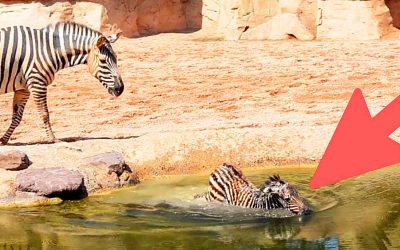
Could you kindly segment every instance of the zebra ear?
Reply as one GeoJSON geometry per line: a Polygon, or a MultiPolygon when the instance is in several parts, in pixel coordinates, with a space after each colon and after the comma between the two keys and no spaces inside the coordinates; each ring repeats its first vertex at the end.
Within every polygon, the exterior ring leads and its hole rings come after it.
{"type": "Polygon", "coordinates": [[[123,32],[119,32],[115,34],[113,34],[107,37],[107,40],[111,43],[113,43],[118,40],[118,39],[122,33],[123,32]]]}
{"type": "Polygon", "coordinates": [[[275,174],[275,175],[269,177],[270,182],[271,181],[276,181],[274,182],[281,181],[280,176],[275,174]]]}
{"type": "Polygon", "coordinates": [[[97,41],[96,44],[97,47],[100,48],[105,45],[108,41],[106,37],[102,36],[100,36],[97,41]]]}

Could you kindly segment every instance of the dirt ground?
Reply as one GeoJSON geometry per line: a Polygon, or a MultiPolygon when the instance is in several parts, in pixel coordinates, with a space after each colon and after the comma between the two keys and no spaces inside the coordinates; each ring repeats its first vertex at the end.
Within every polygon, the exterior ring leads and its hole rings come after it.
{"type": "MultiPolygon", "coordinates": [[[[113,46],[117,54],[120,72],[125,83],[125,91],[120,98],[111,97],[101,85],[87,71],[86,65],[62,70],[49,89],[49,105],[52,126],[56,136],[69,142],[54,145],[36,144],[46,137],[39,118],[32,101],[28,103],[22,123],[15,132],[9,146],[0,146],[0,151],[19,149],[28,153],[40,165],[72,164],[78,158],[112,149],[122,151],[129,162],[152,174],[179,173],[189,173],[211,168],[224,161],[245,165],[280,164],[284,163],[299,164],[318,161],[321,157],[354,89],[361,88],[373,115],[379,111],[400,93],[400,73],[399,69],[400,41],[325,41],[301,42],[294,40],[285,41],[229,42],[216,39],[204,39],[196,34],[162,34],[136,39],[122,39],[113,46]]],[[[12,93],[0,97],[0,128],[4,133],[9,124],[11,115],[12,93]]]]}

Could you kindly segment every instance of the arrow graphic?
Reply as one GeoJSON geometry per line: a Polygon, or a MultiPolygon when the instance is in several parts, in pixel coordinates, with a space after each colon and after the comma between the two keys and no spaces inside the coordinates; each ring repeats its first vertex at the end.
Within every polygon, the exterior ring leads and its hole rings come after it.
{"type": "Polygon", "coordinates": [[[389,166],[400,162],[400,144],[388,137],[400,126],[400,95],[395,99],[382,110],[376,116],[372,117],[369,111],[363,95],[360,89],[355,89],[349,102],[329,144],[314,174],[310,183],[310,188],[318,188],[375,170],[389,166]]]}

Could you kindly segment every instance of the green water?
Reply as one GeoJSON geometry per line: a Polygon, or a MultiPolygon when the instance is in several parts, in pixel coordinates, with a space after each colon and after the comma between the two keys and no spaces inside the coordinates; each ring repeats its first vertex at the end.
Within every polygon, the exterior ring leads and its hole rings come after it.
{"type": "Polygon", "coordinates": [[[313,170],[304,168],[292,169],[266,169],[244,172],[255,184],[261,184],[270,174],[279,173],[283,179],[297,185],[302,195],[306,198],[316,211],[312,216],[276,218],[287,213],[269,213],[206,203],[192,199],[194,194],[207,191],[207,175],[176,177],[159,180],[149,180],[134,188],[113,193],[106,196],[92,197],[82,201],[68,202],[58,206],[0,211],[0,248],[5,249],[157,249],[337,249],[393,249],[400,248],[400,167],[395,166],[384,169],[325,188],[315,191],[307,188],[313,170]]]}

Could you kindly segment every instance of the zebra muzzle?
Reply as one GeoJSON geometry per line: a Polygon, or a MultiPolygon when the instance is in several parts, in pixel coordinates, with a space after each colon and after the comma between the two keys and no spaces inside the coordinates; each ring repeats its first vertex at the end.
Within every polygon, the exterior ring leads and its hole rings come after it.
{"type": "Polygon", "coordinates": [[[123,84],[121,85],[115,89],[116,95],[117,96],[119,96],[123,93],[124,89],[124,85],[123,84]]]}
{"type": "Polygon", "coordinates": [[[311,214],[312,210],[299,198],[292,198],[289,204],[289,210],[293,213],[299,215],[307,215],[311,214]]]}
{"type": "Polygon", "coordinates": [[[113,88],[109,88],[112,93],[109,94],[112,94],[117,97],[121,95],[123,93],[124,89],[124,85],[121,77],[118,77],[114,76],[114,82],[115,86],[113,88]]]}

